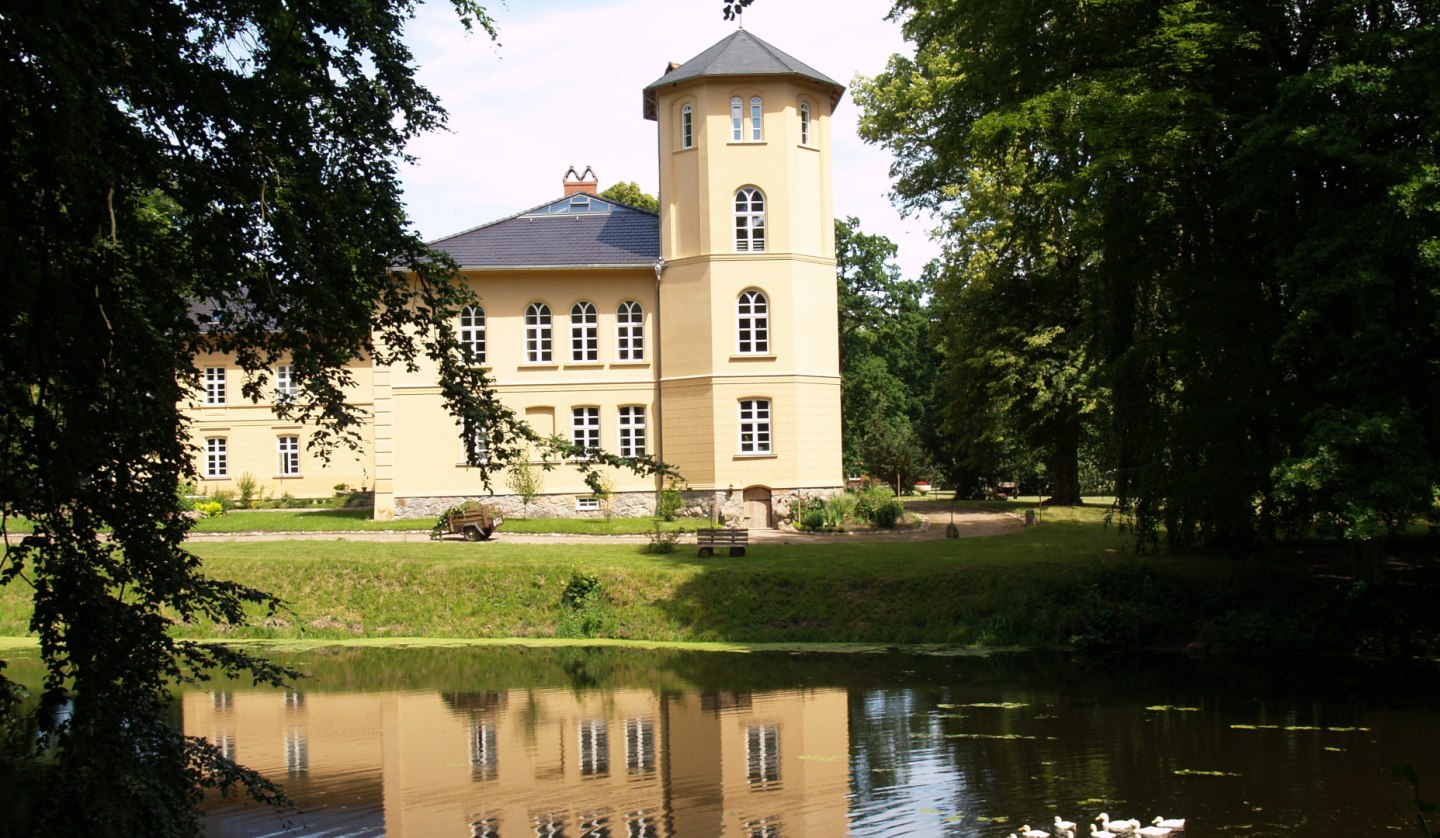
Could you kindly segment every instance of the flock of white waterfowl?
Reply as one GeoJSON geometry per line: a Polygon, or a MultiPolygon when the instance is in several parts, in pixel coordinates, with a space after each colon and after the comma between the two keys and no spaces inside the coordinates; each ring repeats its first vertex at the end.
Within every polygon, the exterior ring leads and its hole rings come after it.
{"type": "MultiPolygon", "coordinates": [[[[1108,814],[1101,812],[1089,826],[1089,838],[1133,838],[1138,835],[1147,838],[1160,838],[1185,829],[1185,819],[1169,819],[1157,816],[1146,826],[1136,819],[1111,820],[1108,814]]],[[[1011,833],[1009,838],[1070,838],[1076,838],[1077,824],[1057,816],[1052,827],[1053,833],[1038,829],[1033,829],[1027,824],[1021,827],[1020,833],[1011,833]]]]}

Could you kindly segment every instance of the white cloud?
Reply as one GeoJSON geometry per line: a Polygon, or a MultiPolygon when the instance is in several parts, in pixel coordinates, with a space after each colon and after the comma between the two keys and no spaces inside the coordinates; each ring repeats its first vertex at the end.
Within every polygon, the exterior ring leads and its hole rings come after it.
{"type": "MultiPolygon", "coordinates": [[[[603,187],[630,179],[652,194],[658,191],[655,123],[642,118],[642,89],[661,75],[668,61],[686,61],[729,34],[736,24],[722,20],[720,0],[536,0],[489,8],[501,29],[498,47],[481,33],[467,35],[447,2],[422,4],[406,38],[420,65],[419,80],[439,97],[450,115],[449,130],[420,137],[408,148],[419,162],[401,169],[409,212],[424,238],[433,239],[501,218],[560,195],[562,175],[570,165],[594,167],[603,187]]],[[[891,5],[883,0],[759,0],[744,17],[747,30],[847,86],[855,74],[875,75],[893,52],[909,52],[897,25],[884,20],[891,5]]],[[[921,218],[902,219],[889,202],[888,151],[862,143],[856,134],[858,111],[848,93],[834,116],[836,217],[856,215],[867,232],[884,234],[899,244],[902,269],[912,278],[937,251],[921,218]]]]}

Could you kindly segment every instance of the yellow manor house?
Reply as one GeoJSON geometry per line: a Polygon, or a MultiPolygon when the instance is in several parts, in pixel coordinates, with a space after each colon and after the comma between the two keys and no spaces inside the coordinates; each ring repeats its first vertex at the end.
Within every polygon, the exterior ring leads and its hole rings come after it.
{"type": "MultiPolygon", "coordinates": [[[[843,86],[742,29],[683,64],[671,66],[643,91],[644,117],[658,122],[659,216],[599,197],[593,172],[566,172],[563,195],[510,217],[430,243],[453,258],[479,301],[456,324],[469,355],[492,374],[498,395],[542,436],[557,434],[622,455],[649,453],[680,471],[691,510],[757,529],[772,526],[796,496],[829,495],[843,488],[830,128],[843,86]]],[[[231,358],[215,355],[198,358],[204,388],[188,411],[204,490],[233,489],[239,476],[250,474],[272,495],[327,496],[338,483],[374,489],[377,519],[432,517],[464,499],[486,499],[517,515],[522,504],[497,473],[489,497],[476,470],[466,466],[457,421],[444,410],[434,368],[355,364],[354,403],[369,416],[362,451],[336,453],[328,464],[307,452],[307,426],[277,420],[272,403],[240,401],[241,373],[231,358]]],[[[562,465],[541,475],[541,492],[526,513],[541,518],[599,514],[599,504],[575,469],[562,465]]],[[[656,479],[614,472],[613,514],[649,515],[660,487],[656,479]]],[[[275,398],[301,398],[286,366],[275,369],[275,398]]]]}

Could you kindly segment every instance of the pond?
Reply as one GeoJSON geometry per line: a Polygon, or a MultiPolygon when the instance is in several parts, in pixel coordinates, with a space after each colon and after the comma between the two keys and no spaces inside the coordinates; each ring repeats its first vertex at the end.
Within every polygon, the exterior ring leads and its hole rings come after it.
{"type": "Polygon", "coordinates": [[[1187,818],[1184,836],[1420,835],[1410,784],[1393,778],[1391,766],[1412,765],[1426,800],[1440,797],[1440,682],[1435,665],[1371,666],[1348,660],[1305,661],[1163,655],[1094,658],[1032,653],[961,655],[703,652],[666,649],[475,647],[331,648],[275,656],[312,674],[289,691],[220,684],[184,694],[179,703],[186,733],[211,738],[239,760],[281,780],[300,809],[287,817],[243,801],[214,799],[207,804],[209,836],[306,835],[343,836],[859,836],[932,835],[1005,838],[1026,824],[1049,831],[1057,814],[1081,823],[1081,837],[1102,810],[1115,819],[1187,818]]]}

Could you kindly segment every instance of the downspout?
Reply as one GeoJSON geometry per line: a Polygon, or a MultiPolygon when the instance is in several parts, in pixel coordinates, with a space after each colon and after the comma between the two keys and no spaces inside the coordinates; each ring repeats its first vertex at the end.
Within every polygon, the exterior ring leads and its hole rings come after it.
{"type": "MultiPolygon", "coordinates": [[[[662,273],[666,265],[664,257],[658,257],[653,265],[656,281],[654,292],[655,337],[653,342],[655,347],[654,382],[656,458],[659,462],[664,463],[663,432],[663,392],[661,387],[663,352],[663,344],[661,327],[660,282],[662,273]]],[[[664,475],[656,474],[656,489],[657,493],[664,488],[664,475]]]]}

